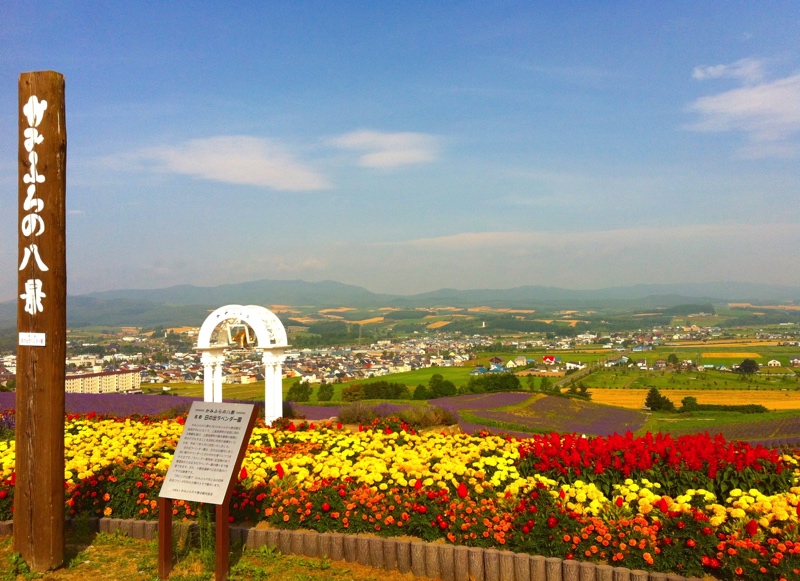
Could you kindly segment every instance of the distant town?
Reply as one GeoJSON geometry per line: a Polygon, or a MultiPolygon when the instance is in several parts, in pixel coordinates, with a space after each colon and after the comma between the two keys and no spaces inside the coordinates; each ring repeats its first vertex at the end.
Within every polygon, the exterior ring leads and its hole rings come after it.
{"type": "MultiPolygon", "coordinates": [[[[284,378],[315,384],[352,382],[428,368],[470,367],[470,375],[509,372],[521,375],[562,377],[588,367],[621,367],[642,370],[736,370],[737,362],[711,364],[684,358],[660,356],[658,348],[689,343],[713,341],[723,335],[720,328],[691,325],[659,327],[647,331],[619,332],[603,335],[587,332],[571,336],[554,336],[542,333],[492,335],[433,332],[392,340],[385,339],[369,343],[286,350],[282,369],[284,378]],[[492,357],[477,364],[478,355],[493,351],[513,354],[505,357],[492,357]],[[580,358],[582,354],[594,353],[589,362],[580,358]]],[[[200,327],[182,327],[145,332],[138,328],[125,327],[88,338],[85,333],[71,332],[71,336],[82,335],[68,341],[66,393],[141,393],[143,389],[169,392],[172,384],[202,384],[204,380],[200,354],[193,349],[200,327]]],[[[227,384],[249,384],[265,380],[258,348],[234,343],[227,349],[222,381],[227,384]]],[[[798,332],[793,325],[780,332],[751,332],[751,339],[788,347],[798,347],[798,332]]],[[[0,357],[0,385],[7,390],[15,387],[16,355],[7,352],[0,357]]],[[[786,361],[771,358],[760,366],[800,368],[800,347],[796,354],[785,357],[786,361]]]]}

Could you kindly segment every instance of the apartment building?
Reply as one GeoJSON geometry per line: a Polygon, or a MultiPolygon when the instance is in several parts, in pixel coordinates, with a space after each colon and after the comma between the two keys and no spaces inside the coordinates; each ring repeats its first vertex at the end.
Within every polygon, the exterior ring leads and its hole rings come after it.
{"type": "Polygon", "coordinates": [[[77,374],[66,374],[66,393],[118,393],[135,392],[141,390],[141,383],[140,370],[130,370],[77,374]]]}

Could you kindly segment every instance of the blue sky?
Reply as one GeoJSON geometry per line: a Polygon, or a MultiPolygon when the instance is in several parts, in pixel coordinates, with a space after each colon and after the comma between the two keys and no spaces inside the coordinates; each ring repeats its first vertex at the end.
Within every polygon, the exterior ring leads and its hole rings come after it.
{"type": "Polygon", "coordinates": [[[68,170],[68,289],[71,294],[118,288],[152,288],[181,284],[214,285],[260,279],[338,280],[378,292],[413,293],[442,288],[505,288],[530,284],[586,289],[639,283],[737,281],[800,285],[800,164],[800,4],[791,2],[183,2],[35,2],[11,0],[0,5],[0,263],[0,301],[15,297],[17,252],[17,83],[20,72],[51,69],[65,74],[67,92],[68,170]]]}

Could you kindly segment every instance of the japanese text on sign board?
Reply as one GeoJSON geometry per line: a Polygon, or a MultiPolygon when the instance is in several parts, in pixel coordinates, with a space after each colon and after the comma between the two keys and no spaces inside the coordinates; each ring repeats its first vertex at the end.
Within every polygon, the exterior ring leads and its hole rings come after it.
{"type": "Polygon", "coordinates": [[[230,404],[194,402],[192,406],[161,491],[160,496],[177,499],[221,504],[235,469],[235,464],[244,440],[253,406],[249,404],[230,404]]]}
{"type": "MultiPolygon", "coordinates": [[[[28,184],[23,209],[27,213],[23,216],[20,225],[22,235],[32,241],[24,248],[19,270],[24,270],[32,260],[37,270],[42,272],[50,270],[40,256],[38,245],[33,240],[45,232],[45,223],[40,213],[44,207],[44,201],[37,196],[37,185],[45,182],[45,176],[39,173],[37,166],[39,158],[35,147],[41,144],[45,138],[38,130],[47,108],[47,100],[39,101],[36,95],[32,95],[23,107],[23,112],[29,125],[24,130],[24,145],[30,164],[29,172],[23,176],[23,183],[28,184]]],[[[35,270],[34,276],[25,281],[24,293],[19,296],[25,303],[24,310],[32,316],[44,310],[42,301],[46,296],[41,279],[35,277],[35,270]]]]}

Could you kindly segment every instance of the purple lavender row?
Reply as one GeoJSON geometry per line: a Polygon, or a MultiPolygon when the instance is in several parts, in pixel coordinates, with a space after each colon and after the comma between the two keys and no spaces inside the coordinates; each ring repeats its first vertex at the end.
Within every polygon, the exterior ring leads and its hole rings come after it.
{"type": "MultiPolygon", "coordinates": [[[[120,416],[131,416],[136,414],[152,416],[157,415],[175,415],[187,412],[193,401],[202,401],[202,398],[196,398],[177,396],[163,396],[136,394],[77,394],[67,393],[65,397],[65,409],[67,413],[76,414],[84,414],[94,412],[98,414],[120,416]]],[[[0,410],[9,410],[16,408],[15,392],[0,392],[0,410]]]]}
{"type": "Polygon", "coordinates": [[[440,398],[430,400],[431,404],[443,407],[474,410],[483,409],[493,409],[506,406],[519,404],[527,400],[532,394],[528,393],[514,392],[495,392],[497,393],[476,394],[472,394],[440,398]]]}

